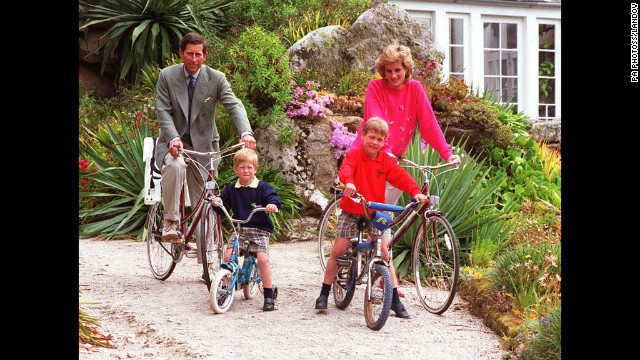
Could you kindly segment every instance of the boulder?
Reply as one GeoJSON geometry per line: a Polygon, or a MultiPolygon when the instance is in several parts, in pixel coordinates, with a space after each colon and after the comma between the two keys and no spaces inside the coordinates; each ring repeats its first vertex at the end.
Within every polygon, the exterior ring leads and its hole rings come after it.
{"type": "Polygon", "coordinates": [[[386,46],[395,43],[409,47],[414,58],[422,57],[426,60],[434,59],[438,65],[437,72],[441,73],[444,54],[438,47],[431,32],[427,26],[418,20],[412,19],[406,11],[394,4],[380,3],[359,16],[348,30],[338,25],[324,27],[311,32],[294,44],[287,52],[291,66],[303,71],[311,69],[317,74],[320,84],[324,87],[335,87],[344,73],[365,72],[376,74],[375,61],[386,46]]]}

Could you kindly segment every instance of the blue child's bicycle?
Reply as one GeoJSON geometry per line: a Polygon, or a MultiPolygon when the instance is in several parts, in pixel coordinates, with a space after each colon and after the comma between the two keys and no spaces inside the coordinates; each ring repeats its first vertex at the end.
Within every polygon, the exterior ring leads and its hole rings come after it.
{"type": "MultiPolygon", "coordinates": [[[[266,210],[265,206],[254,208],[245,220],[241,220],[233,219],[222,204],[216,203],[211,203],[215,206],[219,207],[230,221],[232,225],[232,231],[236,234],[229,261],[222,263],[211,283],[209,295],[210,306],[215,313],[224,313],[229,309],[234,299],[235,291],[242,288],[245,299],[249,299],[254,298],[258,291],[263,292],[260,272],[255,254],[247,252],[243,254],[239,254],[239,243],[240,225],[249,222],[252,216],[257,212],[266,210]],[[239,263],[239,257],[243,255],[244,259],[242,266],[239,263]]],[[[277,287],[273,286],[273,298],[276,299],[277,295],[277,287]]]]}

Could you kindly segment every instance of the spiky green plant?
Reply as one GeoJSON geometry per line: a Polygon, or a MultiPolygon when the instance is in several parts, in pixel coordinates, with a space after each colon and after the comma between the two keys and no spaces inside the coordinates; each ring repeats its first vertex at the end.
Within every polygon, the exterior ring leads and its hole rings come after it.
{"type": "MultiPolygon", "coordinates": [[[[482,172],[483,161],[477,162],[471,155],[467,155],[457,170],[447,172],[437,176],[437,180],[430,182],[430,193],[440,196],[439,208],[451,224],[459,241],[471,238],[473,231],[493,223],[502,216],[494,204],[490,203],[490,198],[500,187],[507,177],[501,174],[493,178],[487,178],[487,171],[482,172]]],[[[394,264],[400,277],[406,276],[411,264],[410,255],[416,228],[415,223],[394,246],[394,264]]],[[[439,154],[428,145],[423,153],[420,141],[413,140],[409,147],[405,157],[421,165],[436,164],[440,161],[439,154]]],[[[421,184],[423,180],[423,174],[419,170],[408,168],[408,172],[421,184]]],[[[492,230],[493,235],[498,234],[502,237],[508,230],[500,227],[494,227],[483,231],[492,230]]],[[[409,202],[409,195],[403,194],[398,204],[403,206],[409,202]]],[[[460,141],[451,148],[458,149],[464,148],[464,144],[460,141]]]]}
{"type": "Polygon", "coordinates": [[[231,22],[224,17],[222,10],[237,0],[80,0],[79,4],[87,9],[78,16],[86,22],[79,28],[87,34],[89,27],[103,23],[115,23],[101,36],[98,47],[90,54],[101,53],[102,60],[101,74],[113,60],[119,62],[119,81],[129,80],[137,84],[141,78],[141,71],[147,63],[163,64],[168,60],[171,53],[176,52],[183,35],[189,32],[205,33],[205,23],[214,30],[223,31],[231,26],[231,22]]]}

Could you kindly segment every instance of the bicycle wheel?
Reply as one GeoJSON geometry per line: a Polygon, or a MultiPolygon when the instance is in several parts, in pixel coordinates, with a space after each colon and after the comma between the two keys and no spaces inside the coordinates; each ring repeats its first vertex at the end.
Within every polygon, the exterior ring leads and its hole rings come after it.
{"type": "Polygon", "coordinates": [[[458,243],[451,226],[445,218],[439,215],[433,215],[421,221],[412,249],[412,266],[414,270],[414,280],[420,301],[427,310],[435,314],[441,314],[447,310],[453,301],[456,292],[459,274],[459,262],[458,243]]]}
{"type": "Polygon", "coordinates": [[[227,311],[233,302],[236,287],[228,284],[232,284],[234,274],[229,269],[220,269],[215,275],[212,281],[209,293],[209,300],[212,310],[216,313],[223,313],[227,311]]]}
{"type": "Polygon", "coordinates": [[[157,202],[150,207],[146,221],[147,237],[147,246],[148,260],[153,276],[160,280],[165,280],[170,276],[175,268],[176,264],[173,258],[174,246],[171,242],[165,242],[161,241],[162,231],[164,219],[163,218],[163,207],[162,202],[157,202]]]}
{"type": "Polygon", "coordinates": [[[245,299],[251,299],[255,297],[258,291],[262,289],[262,280],[258,279],[259,273],[259,269],[257,263],[253,265],[251,273],[249,278],[249,282],[243,285],[243,292],[245,299]]]}
{"type": "Polygon", "coordinates": [[[355,265],[349,266],[339,266],[337,274],[332,286],[335,305],[340,309],[346,309],[349,305],[355,292],[355,279],[357,275],[357,269],[355,265]]]}
{"type": "Polygon", "coordinates": [[[203,267],[203,278],[209,291],[211,282],[219,268],[221,263],[224,259],[224,250],[221,223],[219,215],[215,211],[212,205],[205,203],[202,209],[200,220],[200,235],[197,239],[198,243],[197,247],[203,267]]]}
{"type": "Polygon", "coordinates": [[[364,314],[367,327],[373,330],[378,330],[382,328],[387,321],[390,311],[392,301],[393,287],[392,281],[389,269],[383,265],[376,266],[371,275],[371,289],[367,286],[364,302],[364,314]],[[369,300],[366,296],[369,292],[371,296],[369,300]]]}
{"type": "Polygon", "coordinates": [[[317,229],[318,234],[319,256],[320,263],[323,271],[326,269],[326,263],[331,253],[334,243],[336,226],[338,217],[341,212],[341,210],[339,206],[340,198],[336,198],[328,203],[324,211],[317,229]]]}

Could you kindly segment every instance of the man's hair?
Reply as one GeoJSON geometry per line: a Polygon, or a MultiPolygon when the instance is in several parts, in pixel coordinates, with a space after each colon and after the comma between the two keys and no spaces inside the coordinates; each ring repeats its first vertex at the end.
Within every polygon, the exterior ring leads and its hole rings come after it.
{"type": "Polygon", "coordinates": [[[369,131],[373,131],[378,133],[382,135],[386,138],[388,135],[389,130],[387,122],[379,117],[373,116],[366,121],[363,127],[363,131],[362,132],[365,136],[369,131]]]}
{"type": "Polygon", "coordinates": [[[400,62],[402,66],[406,69],[405,78],[405,83],[412,78],[412,71],[414,64],[410,49],[408,47],[396,44],[393,44],[386,47],[378,58],[375,63],[378,72],[383,79],[385,78],[385,66],[395,62],[400,62]]]}
{"type": "Polygon", "coordinates": [[[243,162],[251,162],[256,169],[258,166],[258,157],[256,153],[251,149],[247,148],[243,148],[236,153],[233,158],[233,164],[234,168],[241,164],[243,162]]]}
{"type": "Polygon", "coordinates": [[[200,35],[195,33],[188,33],[183,36],[183,37],[180,44],[180,48],[183,52],[186,48],[187,44],[202,44],[203,46],[203,54],[208,52],[207,51],[207,43],[203,36],[200,35]]]}

